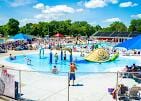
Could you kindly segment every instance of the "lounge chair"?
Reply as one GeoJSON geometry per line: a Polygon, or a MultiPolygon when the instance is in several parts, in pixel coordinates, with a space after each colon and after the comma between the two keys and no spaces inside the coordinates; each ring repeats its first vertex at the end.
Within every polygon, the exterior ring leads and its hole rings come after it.
{"type": "Polygon", "coordinates": [[[130,89],[129,94],[129,99],[132,100],[139,100],[137,101],[141,100],[141,97],[139,91],[141,91],[141,87],[134,86],[130,89]]]}
{"type": "Polygon", "coordinates": [[[136,82],[141,83],[141,74],[137,74],[139,73],[135,74],[134,73],[133,78],[136,82]]]}
{"type": "Polygon", "coordinates": [[[127,94],[128,90],[128,87],[127,87],[122,84],[120,85],[119,86],[118,95],[118,99],[121,101],[121,100],[124,101],[129,101],[128,92],[127,94]]]}
{"type": "Polygon", "coordinates": [[[127,87],[122,84],[118,85],[119,86],[115,89],[111,88],[108,88],[108,92],[112,95],[113,99],[117,99],[116,98],[120,100],[127,101],[129,101],[129,97],[127,91],[128,93],[128,87],[127,87]],[[118,97],[117,95],[118,92],[118,97]]]}

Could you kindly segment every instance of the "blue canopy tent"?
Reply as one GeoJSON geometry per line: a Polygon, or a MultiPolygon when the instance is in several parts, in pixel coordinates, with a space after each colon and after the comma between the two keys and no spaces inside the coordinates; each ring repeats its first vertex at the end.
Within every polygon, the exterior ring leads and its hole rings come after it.
{"type": "Polygon", "coordinates": [[[123,42],[116,45],[115,47],[123,47],[129,50],[130,49],[141,49],[141,35],[139,35],[131,39],[129,39],[123,42]]]}
{"type": "Polygon", "coordinates": [[[33,40],[31,39],[33,38],[28,35],[21,33],[19,33],[17,34],[10,39],[12,39],[16,41],[17,40],[27,40],[25,41],[29,40],[33,40]]]}

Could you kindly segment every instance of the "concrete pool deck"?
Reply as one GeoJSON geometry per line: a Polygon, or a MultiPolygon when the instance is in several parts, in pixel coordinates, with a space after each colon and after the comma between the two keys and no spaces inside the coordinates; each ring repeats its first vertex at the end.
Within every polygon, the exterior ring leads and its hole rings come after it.
{"type": "MultiPolygon", "coordinates": [[[[23,85],[21,89],[21,93],[24,94],[22,97],[33,100],[42,101],[67,101],[68,97],[68,77],[66,76],[61,76],[51,75],[47,73],[32,72],[28,72],[24,71],[21,74],[21,81],[22,85],[23,85]]],[[[81,86],[70,86],[69,89],[69,95],[70,101],[113,101],[113,100],[112,96],[108,93],[108,88],[114,87],[115,89],[117,81],[116,74],[117,73],[100,73],[94,74],[95,73],[87,75],[81,76],[76,76],[76,80],[75,83],[78,84],[83,85],[81,86]]],[[[37,50],[27,51],[29,50],[25,51],[9,51],[8,53],[0,54],[0,57],[1,59],[6,56],[9,56],[10,52],[12,55],[23,54],[28,53],[37,52],[37,50]]],[[[119,83],[125,84],[125,85],[130,87],[137,84],[134,80],[130,79],[125,79],[119,78],[119,83]]],[[[25,68],[26,66],[19,65],[14,67],[16,68],[15,69],[27,70],[29,69],[25,68]]],[[[18,76],[18,72],[16,72],[11,70],[7,71],[15,75],[17,81],[19,79],[18,76]]],[[[0,64],[11,66],[11,68],[15,66],[10,64],[9,64],[3,61],[2,60],[0,64]]],[[[140,56],[135,56],[137,57],[132,56],[129,58],[140,58],[140,56]]]]}

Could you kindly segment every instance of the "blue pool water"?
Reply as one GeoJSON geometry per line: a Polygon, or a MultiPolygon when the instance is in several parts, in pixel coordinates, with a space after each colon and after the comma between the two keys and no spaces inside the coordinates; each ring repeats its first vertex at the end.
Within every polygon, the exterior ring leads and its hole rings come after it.
{"type": "Polygon", "coordinates": [[[0,39],[0,43],[4,43],[4,39],[0,39]]]}
{"type": "MultiPolygon", "coordinates": [[[[125,57],[121,57],[121,56],[116,60],[112,62],[100,63],[102,64],[90,62],[84,60],[83,57],[80,57],[80,54],[76,54],[78,55],[73,55],[73,60],[74,58],[76,59],[75,63],[76,63],[78,70],[76,71],[81,72],[99,72],[110,71],[111,69],[114,70],[114,69],[116,70],[121,67],[126,67],[124,66],[128,64],[130,66],[134,63],[138,65],[141,63],[140,61],[136,59],[132,59],[125,57]]],[[[53,64],[49,64],[49,54],[45,54],[44,58],[40,59],[38,54],[28,54],[30,55],[25,55],[32,60],[31,65],[27,65],[30,69],[42,71],[51,71],[51,68],[55,65],[56,65],[58,69],[59,67],[59,71],[64,72],[68,72],[69,70],[69,63],[70,65],[69,58],[69,54],[67,55],[67,59],[66,61],[62,60],[61,62],[61,58],[60,54],[58,54],[59,58],[57,64],[55,64],[55,60],[53,58],[53,64]]],[[[25,64],[26,64],[26,63],[25,59],[23,55],[20,55],[16,57],[16,60],[9,60],[9,58],[6,58],[6,61],[14,63],[25,64]]]]}

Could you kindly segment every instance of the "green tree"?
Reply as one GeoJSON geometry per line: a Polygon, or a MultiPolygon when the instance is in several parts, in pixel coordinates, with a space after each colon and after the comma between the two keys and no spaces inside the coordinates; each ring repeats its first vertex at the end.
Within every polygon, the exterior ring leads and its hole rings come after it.
{"type": "Polygon", "coordinates": [[[49,33],[49,23],[47,22],[39,22],[38,26],[39,30],[38,31],[39,35],[43,37],[43,36],[48,35],[49,35],[50,31],[49,33]]]}
{"type": "Polygon", "coordinates": [[[0,34],[4,36],[4,30],[3,26],[0,26],[0,34]]]}
{"type": "Polygon", "coordinates": [[[117,21],[115,22],[114,22],[111,24],[110,25],[109,30],[111,31],[122,32],[126,32],[127,30],[127,28],[125,24],[121,22],[117,21]]]}
{"type": "Polygon", "coordinates": [[[133,32],[136,31],[141,32],[141,19],[133,19],[132,21],[131,19],[130,25],[128,29],[129,32],[133,32]]]}
{"type": "Polygon", "coordinates": [[[94,26],[92,26],[85,21],[75,21],[77,22],[73,22],[70,27],[69,30],[70,28],[71,34],[71,35],[76,36],[80,35],[84,36],[88,36],[88,37],[94,33],[95,31],[93,27],[94,26]]]}
{"type": "Polygon", "coordinates": [[[20,32],[31,35],[32,33],[32,25],[34,24],[30,23],[25,24],[27,25],[21,27],[19,32],[20,32]]]}
{"type": "Polygon", "coordinates": [[[19,21],[15,19],[12,18],[11,17],[5,27],[6,29],[4,30],[8,32],[5,32],[9,34],[7,35],[14,35],[18,33],[19,29],[19,21]]]}
{"type": "Polygon", "coordinates": [[[97,31],[103,30],[101,29],[103,28],[99,25],[95,25],[97,26],[94,26],[94,30],[97,31]]]}

